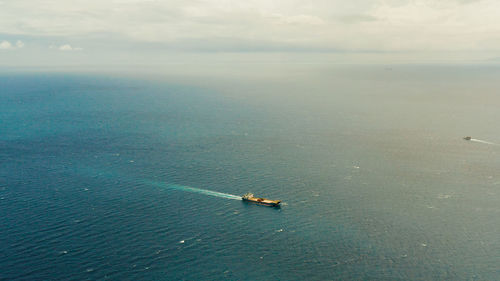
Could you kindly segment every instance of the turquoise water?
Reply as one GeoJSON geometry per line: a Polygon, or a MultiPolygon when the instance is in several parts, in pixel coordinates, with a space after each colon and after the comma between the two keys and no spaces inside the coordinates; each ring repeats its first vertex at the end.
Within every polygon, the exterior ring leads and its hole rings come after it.
{"type": "Polygon", "coordinates": [[[339,66],[317,65],[266,66],[221,66],[218,73],[170,75],[152,79],[96,75],[58,74],[2,74],[0,80],[0,280],[293,280],[496,280],[500,278],[500,182],[499,133],[500,107],[496,81],[500,68],[492,66],[339,66]],[[246,192],[284,201],[282,208],[268,208],[234,200],[246,192]],[[465,141],[461,138],[471,135],[475,141],[465,141]]]}

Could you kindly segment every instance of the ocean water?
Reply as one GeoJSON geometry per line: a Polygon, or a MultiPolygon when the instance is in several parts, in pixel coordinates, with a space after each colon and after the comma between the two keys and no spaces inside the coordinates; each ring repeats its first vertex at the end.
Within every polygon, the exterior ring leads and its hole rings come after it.
{"type": "Polygon", "coordinates": [[[217,65],[217,72],[168,74],[145,78],[115,75],[17,73],[0,75],[0,280],[445,280],[500,280],[500,99],[497,80],[500,67],[483,65],[397,65],[389,66],[257,65],[217,65]],[[246,192],[284,201],[282,208],[269,208],[245,203],[237,199],[246,192]],[[464,141],[463,136],[472,136],[474,141],[464,141]]]}

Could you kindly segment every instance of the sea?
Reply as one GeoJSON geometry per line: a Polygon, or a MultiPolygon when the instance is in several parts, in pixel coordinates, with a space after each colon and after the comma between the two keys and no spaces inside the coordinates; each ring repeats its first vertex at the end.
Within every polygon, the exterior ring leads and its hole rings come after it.
{"type": "Polygon", "coordinates": [[[0,280],[500,280],[500,66],[489,64],[324,64],[220,64],[191,71],[178,64],[163,73],[99,73],[63,71],[5,71],[0,74],[0,280]],[[283,200],[280,208],[264,207],[239,200],[247,191],[266,198],[283,200]]]}

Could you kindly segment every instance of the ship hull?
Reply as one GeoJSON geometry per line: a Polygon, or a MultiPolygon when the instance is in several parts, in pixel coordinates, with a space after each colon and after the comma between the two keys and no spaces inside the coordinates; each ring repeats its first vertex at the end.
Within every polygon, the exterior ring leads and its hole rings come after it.
{"type": "Polygon", "coordinates": [[[242,199],[244,202],[248,202],[257,204],[265,206],[274,207],[278,207],[280,203],[281,202],[263,202],[255,200],[242,198],[242,199]]]}

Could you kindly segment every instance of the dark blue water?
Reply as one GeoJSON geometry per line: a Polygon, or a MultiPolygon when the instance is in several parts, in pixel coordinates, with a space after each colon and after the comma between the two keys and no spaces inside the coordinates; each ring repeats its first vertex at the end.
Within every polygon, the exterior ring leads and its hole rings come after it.
{"type": "Polygon", "coordinates": [[[498,280],[500,276],[500,160],[499,109],[495,78],[500,72],[498,68],[475,66],[401,66],[397,70],[363,66],[324,68],[303,67],[270,78],[222,77],[169,77],[156,81],[96,75],[44,74],[1,74],[0,88],[0,280],[341,280],[498,280]],[[286,202],[278,209],[252,205],[234,199],[247,192],[286,202]],[[462,141],[465,134],[493,144],[462,141]]]}

